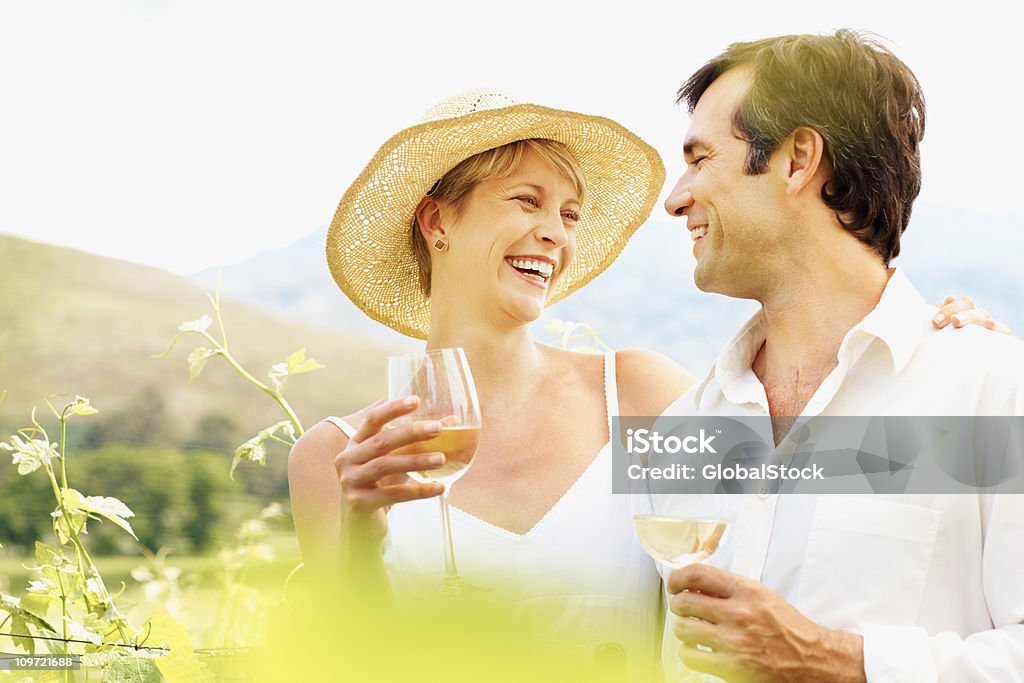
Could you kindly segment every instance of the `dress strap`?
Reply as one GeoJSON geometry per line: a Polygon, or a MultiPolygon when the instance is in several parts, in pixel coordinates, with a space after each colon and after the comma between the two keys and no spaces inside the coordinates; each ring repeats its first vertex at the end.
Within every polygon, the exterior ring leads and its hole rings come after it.
{"type": "Polygon", "coordinates": [[[357,429],[341,418],[333,416],[325,417],[323,421],[332,423],[342,431],[350,439],[354,437],[356,433],[357,429]]]}
{"type": "Polygon", "coordinates": [[[608,422],[609,438],[613,435],[613,418],[619,416],[616,376],[616,368],[615,351],[610,351],[605,354],[604,365],[604,378],[606,405],[606,413],[608,422]]]}

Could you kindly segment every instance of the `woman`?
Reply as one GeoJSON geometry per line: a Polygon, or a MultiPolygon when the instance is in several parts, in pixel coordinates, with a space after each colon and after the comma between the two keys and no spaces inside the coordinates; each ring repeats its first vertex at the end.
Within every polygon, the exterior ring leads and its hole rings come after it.
{"type": "MultiPolygon", "coordinates": [[[[658,153],[630,132],[606,119],[522,104],[495,93],[470,92],[445,101],[426,114],[428,119],[388,140],[344,196],[328,235],[328,259],[339,287],[370,316],[403,333],[426,339],[427,348],[463,347],[473,371],[485,424],[474,464],[450,492],[456,554],[465,582],[508,591],[546,617],[547,637],[569,643],[587,657],[617,659],[640,677],[656,651],[659,574],[635,540],[626,496],[611,496],[610,436],[611,416],[658,415],[692,384],[692,375],[651,350],[626,350],[604,356],[571,352],[536,343],[527,329],[545,307],[589,281],[608,266],[649,213],[665,178],[658,153]]],[[[386,423],[414,409],[398,400],[378,403],[343,419],[333,418],[310,429],[294,447],[288,467],[294,517],[307,567],[331,574],[339,557],[369,560],[371,575],[405,593],[412,575],[440,582],[442,566],[437,505],[441,485],[413,483],[404,473],[440,466],[430,455],[393,455],[399,447],[435,436],[440,424],[419,422],[384,431],[386,423]]],[[[964,306],[956,301],[943,312],[948,316],[964,306]]]]}

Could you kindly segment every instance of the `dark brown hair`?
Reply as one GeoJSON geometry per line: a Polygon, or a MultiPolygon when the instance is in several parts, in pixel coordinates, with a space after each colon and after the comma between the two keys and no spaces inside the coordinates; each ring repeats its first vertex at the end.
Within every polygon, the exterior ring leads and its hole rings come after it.
{"type": "Polygon", "coordinates": [[[913,201],[921,190],[920,145],[925,126],[925,102],[919,83],[909,68],[874,38],[844,28],[833,35],[790,35],[750,42],[735,43],[694,73],[679,90],[677,103],[686,103],[691,114],[704,91],[724,72],[741,66],[752,70],[752,83],[732,118],[735,131],[749,144],[744,172],[751,174],[765,173],[770,156],[795,129],[804,125],[819,132],[824,140],[824,153],[832,169],[831,179],[820,188],[823,201],[834,210],[845,228],[879,253],[887,265],[900,251],[900,238],[909,221],[913,201]]]}

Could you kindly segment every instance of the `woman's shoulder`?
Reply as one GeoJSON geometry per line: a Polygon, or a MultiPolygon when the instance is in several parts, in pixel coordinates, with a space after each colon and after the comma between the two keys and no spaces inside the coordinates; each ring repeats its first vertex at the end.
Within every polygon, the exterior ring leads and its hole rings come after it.
{"type": "MultiPolygon", "coordinates": [[[[292,447],[289,457],[289,467],[301,466],[311,461],[319,461],[328,457],[332,459],[347,446],[349,438],[338,424],[334,423],[331,418],[325,418],[304,432],[292,447]]],[[[339,419],[357,429],[363,420],[365,413],[381,402],[379,401],[354,413],[345,416],[339,419]]]]}
{"type": "MultiPolygon", "coordinates": [[[[695,383],[694,376],[663,354],[648,349],[624,349],[614,352],[616,381],[620,414],[634,416],[658,416],[695,383]]],[[[594,384],[595,388],[603,386],[602,378],[605,359],[603,354],[581,352],[546,346],[546,351],[561,362],[576,369],[590,378],[597,378],[594,384]]]]}
{"type": "Polygon", "coordinates": [[[663,354],[647,349],[626,349],[616,352],[616,373],[618,389],[620,414],[636,416],[658,416],[693,385],[695,379],[693,375],[663,354]]]}

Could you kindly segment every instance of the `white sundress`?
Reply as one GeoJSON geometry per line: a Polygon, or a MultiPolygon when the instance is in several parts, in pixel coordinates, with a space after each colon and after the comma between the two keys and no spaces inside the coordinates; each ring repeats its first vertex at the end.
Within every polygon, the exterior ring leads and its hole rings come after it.
{"type": "MultiPolygon", "coordinates": [[[[644,552],[634,534],[628,495],[612,495],[612,462],[610,441],[600,450],[582,474],[540,520],[526,533],[518,534],[489,523],[451,505],[452,534],[460,578],[467,584],[513,596],[525,617],[534,612],[542,617],[535,622],[540,639],[570,647],[586,657],[624,667],[630,680],[649,680],[657,657],[662,605],[660,577],[653,562],[644,552]]],[[[388,512],[388,536],[385,542],[384,563],[397,597],[413,597],[418,587],[442,584],[444,566],[439,502],[434,498],[397,504],[388,512]]],[[[605,354],[605,389],[609,434],[612,416],[618,414],[614,353],[605,354]]],[[[351,437],[356,430],[339,418],[326,418],[351,437]]]]}

